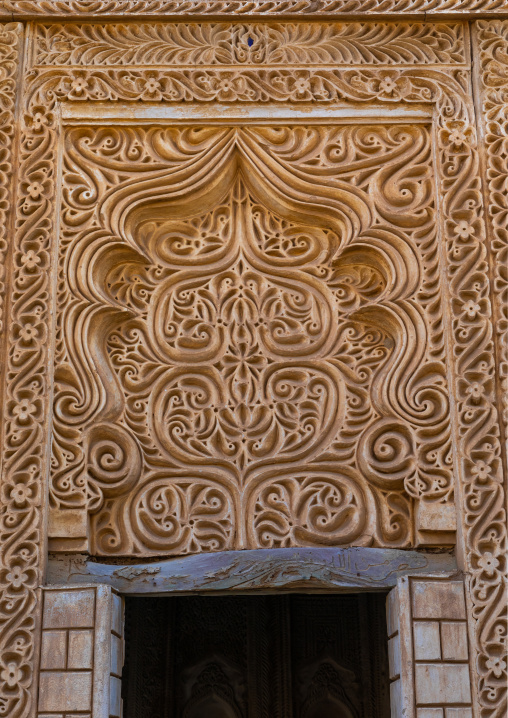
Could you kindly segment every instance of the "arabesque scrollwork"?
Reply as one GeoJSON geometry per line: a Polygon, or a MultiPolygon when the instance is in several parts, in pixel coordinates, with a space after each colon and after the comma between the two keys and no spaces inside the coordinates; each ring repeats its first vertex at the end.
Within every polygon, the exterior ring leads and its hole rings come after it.
{"type": "MultiPolygon", "coordinates": [[[[407,63],[377,67],[373,46],[354,66],[308,66],[310,53],[296,42],[283,45],[291,64],[266,63],[267,47],[243,61],[242,29],[234,53],[223,61],[219,52],[204,66],[158,65],[140,40],[147,66],[134,66],[121,44],[99,65],[107,35],[91,39],[60,24],[40,51],[69,64],[31,66],[26,71],[9,311],[4,413],[2,547],[0,713],[17,718],[30,711],[37,591],[44,563],[44,509],[49,419],[53,415],[52,505],[91,512],[96,550],[108,554],[217,551],[235,545],[372,544],[404,547],[411,539],[411,505],[425,497],[444,502],[455,489],[463,525],[474,618],[482,718],[502,716],[505,704],[502,608],[506,523],[496,389],[496,369],[479,161],[468,67],[462,62],[462,35],[448,30],[436,45],[432,29],[417,30],[407,63]],[[73,102],[265,102],[433,105],[433,128],[417,124],[375,126],[370,135],[350,126],[214,128],[72,128],[67,131],[61,217],[56,212],[60,103],[73,102]],[[207,186],[198,173],[212,167],[217,181],[207,186]],[[55,228],[60,223],[59,266],[55,267],[55,228]],[[447,67],[440,67],[442,52],[451,54],[447,67]],[[450,391],[457,397],[451,412],[447,402],[450,391]],[[185,191],[175,195],[179,175],[185,191]],[[166,207],[179,207],[176,219],[166,207]]],[[[503,130],[504,25],[479,27],[490,138],[503,130]]],[[[90,13],[89,2],[6,2],[9,13],[90,13]]],[[[306,3],[265,3],[259,14],[311,10],[306,3]]],[[[490,149],[488,194],[495,200],[502,177],[490,149]]],[[[318,12],[354,12],[362,3],[347,0],[319,5],[318,12]]],[[[491,248],[496,258],[503,237],[503,214],[496,211],[491,248]]],[[[458,8],[459,2],[406,2],[408,10],[458,8]]],[[[118,13],[118,1],[94,2],[94,13],[118,13]]],[[[333,63],[345,46],[340,38],[324,51],[333,63]]],[[[496,12],[502,3],[481,0],[468,6],[496,12]]],[[[144,14],[160,13],[161,2],[142,2],[144,14]]],[[[220,13],[225,3],[200,3],[203,12],[220,13]]],[[[9,29],[0,38],[12,54],[15,40],[9,29]]],[[[382,31],[380,58],[390,51],[382,31]]],[[[178,13],[196,9],[196,4],[180,3],[178,13]]],[[[374,9],[389,12],[393,4],[380,2],[374,9]]],[[[243,3],[227,9],[250,13],[243,3]]]]}
{"type": "Polygon", "coordinates": [[[54,478],[51,495],[54,507],[85,505],[92,514],[92,553],[118,555],[321,544],[412,545],[412,498],[449,499],[452,491],[447,390],[443,343],[428,332],[433,321],[440,322],[439,284],[423,266],[435,264],[437,240],[428,129],[402,125],[358,128],[281,127],[275,128],[69,129],[63,178],[62,235],[55,413],[54,478]],[[201,468],[208,482],[194,486],[201,502],[191,511],[177,470],[189,475],[201,468]],[[233,528],[217,538],[216,509],[233,528]],[[143,511],[132,485],[142,486],[143,511]],[[98,429],[105,420],[122,429],[98,429]],[[342,477],[332,466],[349,465],[342,477]],[[175,478],[161,479],[163,469],[175,478]]]}

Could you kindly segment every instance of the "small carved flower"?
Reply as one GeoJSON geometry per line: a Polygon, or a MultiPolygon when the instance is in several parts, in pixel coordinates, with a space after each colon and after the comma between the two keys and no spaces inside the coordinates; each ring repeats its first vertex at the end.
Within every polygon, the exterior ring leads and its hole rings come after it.
{"type": "Polygon", "coordinates": [[[478,560],[478,564],[483,570],[487,575],[492,576],[499,565],[499,561],[491,552],[487,552],[478,560]]]}
{"type": "Polygon", "coordinates": [[[36,254],[33,250],[29,250],[29,251],[22,255],[21,260],[22,265],[29,271],[33,271],[42,260],[36,254]]]}
{"type": "Polygon", "coordinates": [[[17,506],[21,506],[25,505],[27,501],[33,496],[33,492],[31,488],[23,483],[19,483],[13,487],[10,493],[10,497],[14,502],[17,506]]]}
{"type": "Polygon", "coordinates": [[[219,98],[222,99],[236,99],[237,95],[237,89],[236,84],[233,77],[223,77],[217,81],[215,89],[219,98]]]}
{"type": "Polygon", "coordinates": [[[71,84],[71,87],[74,94],[79,95],[83,94],[87,87],[87,80],[83,77],[79,76],[75,77],[71,84]]]}
{"type": "Polygon", "coordinates": [[[471,236],[474,235],[474,227],[465,220],[461,220],[454,228],[454,231],[461,239],[466,240],[471,236]]]}
{"type": "Polygon", "coordinates": [[[467,138],[465,134],[458,129],[454,129],[449,135],[449,139],[451,143],[454,147],[458,149],[467,144],[467,138]]]}
{"type": "Polygon", "coordinates": [[[463,304],[462,310],[466,314],[469,319],[474,319],[480,310],[480,305],[470,300],[463,304]]]}
{"type": "Polygon", "coordinates": [[[466,390],[466,394],[470,395],[473,403],[479,403],[484,393],[484,387],[477,382],[475,382],[468,386],[466,390]]]}
{"type": "Polygon", "coordinates": [[[486,663],[487,668],[494,673],[497,678],[500,678],[506,668],[506,664],[505,660],[497,656],[495,656],[488,659],[486,663]]]}
{"type": "Polygon", "coordinates": [[[44,190],[43,185],[39,182],[34,182],[27,186],[28,195],[34,200],[38,200],[41,196],[44,190]]]}
{"type": "Polygon", "coordinates": [[[148,95],[153,95],[160,94],[161,87],[161,83],[154,77],[149,77],[145,83],[144,88],[144,93],[148,95]]]}
{"type": "Polygon", "coordinates": [[[37,132],[41,130],[44,126],[48,124],[48,118],[42,111],[38,111],[34,113],[32,120],[32,128],[37,132]]]}
{"type": "Polygon", "coordinates": [[[19,333],[24,342],[31,343],[36,339],[38,335],[38,331],[34,325],[27,323],[22,326],[19,333]]]}
{"type": "Polygon", "coordinates": [[[392,78],[387,76],[381,80],[379,85],[380,89],[383,93],[391,95],[398,89],[396,83],[392,78]]]}
{"type": "Polygon", "coordinates": [[[7,581],[15,588],[20,588],[28,579],[28,575],[22,571],[22,569],[18,566],[14,566],[10,572],[6,576],[7,581]]]}
{"type": "Polygon", "coordinates": [[[7,663],[5,668],[0,673],[0,678],[7,683],[10,688],[13,688],[17,686],[21,680],[23,676],[23,674],[21,670],[14,661],[10,661],[12,662],[7,663]]]}
{"type": "Polygon", "coordinates": [[[477,476],[477,477],[480,482],[484,482],[488,479],[489,475],[492,471],[491,467],[483,461],[480,460],[475,463],[471,470],[472,474],[477,476]]]}
{"type": "Polygon", "coordinates": [[[36,406],[31,402],[27,399],[23,399],[14,407],[13,412],[15,416],[17,416],[20,423],[26,423],[30,420],[30,416],[36,412],[36,406]]]}
{"type": "Polygon", "coordinates": [[[294,87],[294,91],[297,95],[301,95],[311,91],[311,88],[309,79],[304,77],[299,77],[295,80],[294,87]]]}

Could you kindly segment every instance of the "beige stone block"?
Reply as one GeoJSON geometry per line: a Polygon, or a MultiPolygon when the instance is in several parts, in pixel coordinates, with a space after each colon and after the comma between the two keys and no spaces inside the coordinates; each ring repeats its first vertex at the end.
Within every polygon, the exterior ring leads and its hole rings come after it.
{"type": "Polygon", "coordinates": [[[41,670],[62,670],[66,668],[67,654],[67,631],[61,630],[59,631],[43,631],[42,635],[41,654],[41,670]]]}
{"type": "Polygon", "coordinates": [[[444,503],[433,503],[423,500],[418,501],[417,514],[419,529],[423,531],[434,532],[452,532],[456,531],[456,514],[457,510],[454,502],[444,503]]]}
{"type": "Polygon", "coordinates": [[[415,621],[413,625],[414,645],[414,655],[416,660],[439,660],[441,657],[439,622],[415,621]]]}
{"type": "Polygon", "coordinates": [[[122,640],[118,637],[112,634],[111,639],[111,674],[115,675],[119,677],[121,676],[122,669],[123,665],[123,659],[122,640]]]}
{"type": "Polygon", "coordinates": [[[68,664],[67,665],[68,669],[93,669],[93,630],[74,630],[69,632],[68,664]]]}
{"type": "Polygon", "coordinates": [[[121,718],[122,712],[121,687],[121,682],[119,678],[112,676],[110,679],[110,718],[121,718]]]}
{"type": "Polygon", "coordinates": [[[39,712],[82,712],[91,710],[92,685],[92,672],[41,672],[40,677],[39,700],[39,712]]]}
{"type": "Polygon", "coordinates": [[[441,622],[441,629],[442,656],[444,660],[468,660],[468,643],[466,623],[462,622],[441,622]]]}
{"type": "Polygon", "coordinates": [[[402,681],[399,679],[390,684],[390,698],[391,714],[391,718],[403,718],[404,714],[403,713],[402,681]]]}
{"type": "Polygon", "coordinates": [[[51,538],[70,538],[74,539],[87,537],[88,518],[86,507],[83,509],[72,509],[66,508],[65,510],[57,509],[50,509],[48,525],[48,536],[51,538]]]}
{"type": "Polygon", "coordinates": [[[388,640],[388,649],[390,680],[393,680],[399,677],[401,672],[400,667],[400,640],[398,635],[397,635],[388,640]]]}
{"type": "Polygon", "coordinates": [[[390,637],[399,632],[399,614],[400,610],[399,605],[398,593],[397,589],[393,589],[389,594],[387,600],[387,626],[388,636],[390,637]]]}
{"type": "Polygon", "coordinates": [[[469,669],[468,664],[439,663],[435,664],[417,663],[415,667],[415,678],[416,700],[418,705],[444,704],[448,703],[461,704],[469,704],[471,700],[469,669]]]}
{"type": "Polygon", "coordinates": [[[46,591],[44,599],[43,628],[47,629],[52,628],[93,628],[94,624],[95,598],[95,592],[92,588],[72,591],[68,590],[56,591],[46,591]]]}
{"type": "Polygon", "coordinates": [[[123,600],[118,594],[112,593],[112,631],[119,636],[123,636],[123,600]]]}
{"type": "Polygon", "coordinates": [[[463,583],[458,581],[416,581],[412,582],[412,598],[413,618],[418,619],[466,619],[463,583]]]}
{"type": "Polygon", "coordinates": [[[472,708],[460,707],[448,707],[445,711],[445,718],[473,718],[472,708]]]}
{"type": "Polygon", "coordinates": [[[427,707],[423,708],[417,708],[417,718],[444,718],[443,708],[435,707],[427,707]]]}

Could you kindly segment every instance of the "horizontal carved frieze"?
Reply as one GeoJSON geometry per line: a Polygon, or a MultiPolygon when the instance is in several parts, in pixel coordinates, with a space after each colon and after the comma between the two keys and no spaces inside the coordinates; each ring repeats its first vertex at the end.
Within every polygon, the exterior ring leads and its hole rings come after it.
{"type": "Polygon", "coordinates": [[[155,24],[151,23],[58,25],[37,26],[33,61],[35,65],[162,65],[166,66],[207,65],[335,65],[460,64],[466,61],[463,24],[391,23],[357,23],[275,23],[271,24],[181,23],[155,24]]]}
{"type": "Polygon", "coordinates": [[[508,13],[505,0],[281,0],[169,0],[3,0],[0,15],[35,17],[39,16],[104,17],[111,16],[115,17],[128,15],[139,16],[180,16],[189,17],[203,15],[314,15],[318,17],[341,14],[348,15],[388,15],[393,14],[399,18],[403,14],[441,13],[446,14],[487,14],[504,15],[508,13]]]}

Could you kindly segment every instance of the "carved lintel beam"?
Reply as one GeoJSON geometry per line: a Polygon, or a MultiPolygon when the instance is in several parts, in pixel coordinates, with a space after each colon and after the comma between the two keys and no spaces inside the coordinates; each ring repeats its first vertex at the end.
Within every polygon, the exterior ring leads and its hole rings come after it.
{"type": "Polygon", "coordinates": [[[389,549],[361,548],[344,549],[328,548],[265,549],[194,555],[156,562],[129,564],[108,564],[93,562],[83,555],[59,555],[50,557],[47,581],[51,585],[93,583],[107,584],[125,594],[151,594],[243,591],[253,592],[286,591],[323,591],[346,592],[359,589],[377,591],[394,587],[402,574],[452,572],[457,569],[454,555],[446,553],[437,554],[389,549]]]}

